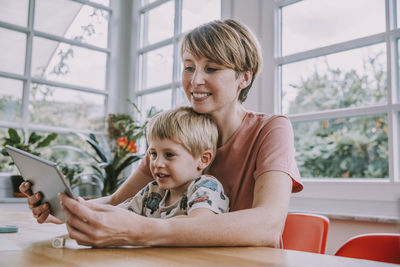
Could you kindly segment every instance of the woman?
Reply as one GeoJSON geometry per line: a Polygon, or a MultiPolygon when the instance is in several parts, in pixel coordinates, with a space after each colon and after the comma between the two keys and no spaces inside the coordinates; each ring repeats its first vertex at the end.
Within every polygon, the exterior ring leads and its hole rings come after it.
{"type": "MultiPolygon", "coordinates": [[[[290,194],[302,190],[300,176],[294,158],[293,134],[289,120],[283,116],[277,116],[246,111],[242,105],[260,67],[262,60],[258,43],[256,39],[248,28],[234,20],[212,21],[195,29],[184,37],[181,49],[181,55],[184,66],[182,76],[183,88],[194,110],[200,113],[210,114],[217,123],[219,132],[219,141],[216,157],[207,173],[211,174],[219,179],[230,199],[230,213],[205,216],[188,216],[184,218],[168,219],[153,219],[130,213],[114,206],[135,195],[138,190],[151,181],[148,154],[133,174],[113,195],[88,202],[70,199],[65,195],[60,195],[67,221],[67,227],[71,238],[76,239],[79,244],[97,246],[122,245],[169,246],[265,246],[278,247],[289,204],[290,194]]],[[[27,200],[38,223],[55,221],[49,213],[47,204],[38,205],[41,196],[36,194],[27,200]]],[[[22,184],[21,191],[29,194],[30,184],[22,184]]]]}

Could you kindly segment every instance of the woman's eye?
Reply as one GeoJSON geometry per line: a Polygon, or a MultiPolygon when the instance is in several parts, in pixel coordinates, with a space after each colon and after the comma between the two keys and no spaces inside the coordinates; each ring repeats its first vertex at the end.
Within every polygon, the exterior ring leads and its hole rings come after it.
{"type": "Polygon", "coordinates": [[[209,73],[215,72],[219,70],[216,68],[206,68],[206,71],[209,73]]]}

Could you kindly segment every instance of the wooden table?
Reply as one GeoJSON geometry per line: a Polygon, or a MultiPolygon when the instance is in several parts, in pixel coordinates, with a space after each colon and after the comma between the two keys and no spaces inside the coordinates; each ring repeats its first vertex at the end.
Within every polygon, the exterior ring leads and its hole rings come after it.
{"type": "Polygon", "coordinates": [[[65,248],[52,248],[52,242],[53,238],[67,233],[65,225],[37,224],[30,213],[5,209],[0,206],[0,225],[15,225],[19,227],[18,233],[0,233],[0,266],[94,266],[214,266],[304,266],[336,266],[358,266],[362,267],[375,266],[400,266],[377,262],[294,251],[262,247],[186,248],[155,248],[133,247],[94,249],[77,245],[75,241],[68,239],[65,248]]]}

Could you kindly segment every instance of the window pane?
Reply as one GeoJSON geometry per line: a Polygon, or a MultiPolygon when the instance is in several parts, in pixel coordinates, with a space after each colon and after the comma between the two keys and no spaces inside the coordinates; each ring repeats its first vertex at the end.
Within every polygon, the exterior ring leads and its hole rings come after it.
{"type": "Polygon", "coordinates": [[[33,46],[32,67],[32,74],[33,76],[55,81],[104,90],[105,88],[106,66],[106,61],[107,55],[104,53],[83,48],[42,38],[35,37],[33,46]]]}
{"type": "Polygon", "coordinates": [[[374,34],[385,31],[385,1],[379,0],[337,0],[333,1],[329,0],[306,0],[282,8],[282,54],[285,55],[349,40],[374,34]]]}
{"type": "Polygon", "coordinates": [[[396,23],[397,21],[397,27],[399,27],[400,25],[399,21],[400,19],[400,9],[399,2],[400,1],[396,0],[396,14],[397,18],[396,23]]]}
{"type": "Polygon", "coordinates": [[[178,106],[189,106],[190,104],[189,100],[188,100],[183,88],[181,87],[177,89],[177,100],[176,102],[178,106]]]}
{"type": "Polygon", "coordinates": [[[174,32],[174,1],[169,1],[141,15],[141,37],[143,46],[151,44],[172,37],[174,32]],[[146,26],[147,24],[147,29],[145,32],[146,26]]]}
{"type": "Polygon", "coordinates": [[[212,20],[220,19],[221,15],[221,0],[204,0],[200,1],[196,0],[183,0],[182,17],[182,32],[188,31],[188,30],[192,29],[197,26],[212,20]]]}
{"type": "Polygon", "coordinates": [[[21,108],[22,106],[22,102],[23,82],[18,80],[9,79],[0,77],[0,120],[13,122],[17,122],[21,121],[21,116],[22,112],[21,108]]]}
{"type": "Polygon", "coordinates": [[[304,112],[319,111],[340,108],[355,107],[376,104],[386,104],[387,90],[386,59],[386,53],[385,44],[376,45],[347,51],[285,65],[282,66],[282,110],[284,114],[290,113],[291,114],[304,112]]]}
{"type": "Polygon", "coordinates": [[[107,47],[107,38],[108,28],[109,12],[75,2],[63,0],[36,0],[35,17],[35,29],[41,31],[61,36],[66,38],[73,39],[101,47],[107,47]]]}
{"type": "Polygon", "coordinates": [[[0,71],[11,72],[11,73],[22,74],[24,73],[25,54],[26,42],[26,35],[22,33],[17,32],[5,29],[0,27],[0,71]]]}
{"type": "Polygon", "coordinates": [[[84,166],[88,167],[91,162],[91,158],[67,147],[73,147],[81,149],[84,151],[91,152],[94,150],[86,141],[74,134],[59,134],[56,140],[52,144],[51,150],[47,151],[48,157],[55,162],[58,162],[64,164],[70,164],[79,163],[83,168],[84,166]]]}
{"type": "Polygon", "coordinates": [[[346,118],[342,118],[318,121],[293,123],[293,126],[295,138],[296,160],[300,170],[301,176],[307,178],[312,177],[325,178],[323,177],[340,178],[389,178],[388,159],[388,138],[387,133],[388,129],[387,116],[383,115],[365,116],[346,118]]]}
{"type": "Polygon", "coordinates": [[[173,56],[173,49],[172,45],[171,45],[148,52],[141,56],[141,68],[142,84],[141,88],[145,89],[162,85],[167,84],[172,82],[173,56]]]}
{"type": "Polygon", "coordinates": [[[26,26],[27,25],[27,21],[28,5],[29,4],[28,0],[17,0],[19,1],[11,0],[0,0],[0,21],[1,21],[18,25],[22,26],[26,26]]]}
{"type": "Polygon", "coordinates": [[[31,88],[30,106],[29,109],[31,122],[43,125],[56,126],[87,130],[102,130],[104,125],[105,103],[105,96],[89,93],[37,84],[33,84],[31,88]]]}
{"type": "MultiPolygon", "coordinates": [[[[397,86],[397,101],[400,102],[400,80],[398,77],[397,86]]],[[[399,54],[400,52],[400,39],[397,39],[397,52],[399,56],[400,54],[399,54]]],[[[397,58],[397,69],[400,74],[400,59],[398,56],[397,58]]]]}
{"type": "Polygon", "coordinates": [[[143,114],[147,114],[149,110],[153,107],[154,107],[156,111],[161,111],[171,109],[172,91],[171,89],[167,89],[169,90],[165,90],[158,92],[150,94],[143,95],[140,99],[141,104],[140,102],[141,112],[143,114]]]}

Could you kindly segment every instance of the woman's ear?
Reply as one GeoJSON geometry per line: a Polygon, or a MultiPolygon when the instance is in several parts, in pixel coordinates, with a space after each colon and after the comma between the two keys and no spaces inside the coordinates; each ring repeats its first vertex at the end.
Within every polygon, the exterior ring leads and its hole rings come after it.
{"type": "Polygon", "coordinates": [[[197,169],[200,171],[205,169],[211,162],[213,157],[213,153],[210,151],[208,150],[201,153],[200,158],[199,160],[197,169]]]}
{"type": "Polygon", "coordinates": [[[242,73],[241,72],[240,78],[239,89],[243,89],[249,86],[252,80],[253,74],[253,72],[251,71],[246,71],[242,73]]]}

